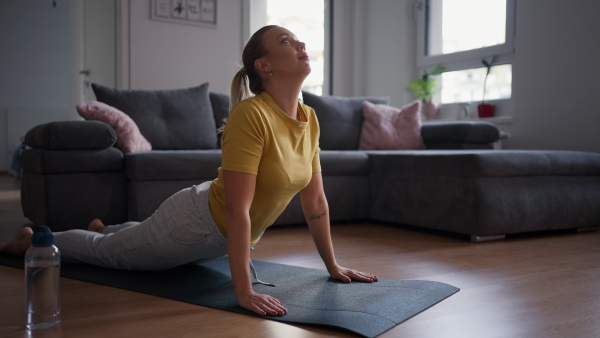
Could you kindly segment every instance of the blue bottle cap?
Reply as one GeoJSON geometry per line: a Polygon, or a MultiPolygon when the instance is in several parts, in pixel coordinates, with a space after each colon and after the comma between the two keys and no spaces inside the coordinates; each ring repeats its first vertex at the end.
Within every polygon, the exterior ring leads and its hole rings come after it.
{"type": "Polygon", "coordinates": [[[31,240],[31,245],[35,247],[48,247],[54,245],[54,237],[49,227],[45,226],[37,226],[34,231],[31,240]]]}

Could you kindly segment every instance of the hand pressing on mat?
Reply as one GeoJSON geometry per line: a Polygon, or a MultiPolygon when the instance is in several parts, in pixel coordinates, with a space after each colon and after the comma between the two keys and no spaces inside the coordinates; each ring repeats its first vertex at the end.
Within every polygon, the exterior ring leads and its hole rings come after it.
{"type": "Polygon", "coordinates": [[[346,283],[350,283],[353,280],[370,283],[378,281],[378,277],[372,274],[360,272],[355,270],[349,269],[342,267],[336,265],[336,266],[331,269],[327,269],[329,273],[332,278],[340,280],[346,283]]]}
{"type": "Polygon", "coordinates": [[[287,310],[280,301],[275,298],[265,294],[260,294],[250,290],[251,291],[241,294],[237,295],[239,305],[244,308],[251,311],[263,316],[266,315],[279,316],[287,314],[287,310]]]}
{"type": "Polygon", "coordinates": [[[304,189],[300,191],[300,197],[303,209],[309,228],[312,237],[319,254],[324,262],[331,277],[342,281],[348,283],[354,280],[365,282],[375,282],[379,279],[374,275],[357,271],[339,266],[336,261],[331,236],[328,204],[325,195],[323,187],[322,176],[320,172],[313,173],[310,183],[304,189]]]}
{"type": "Polygon", "coordinates": [[[254,292],[251,277],[251,268],[252,264],[250,259],[251,241],[251,231],[252,227],[250,215],[250,209],[255,193],[256,179],[255,175],[223,170],[225,191],[227,196],[226,203],[227,250],[234,290],[239,304],[242,308],[252,311],[262,316],[267,315],[279,316],[287,314],[287,310],[280,301],[268,295],[254,292]]]}

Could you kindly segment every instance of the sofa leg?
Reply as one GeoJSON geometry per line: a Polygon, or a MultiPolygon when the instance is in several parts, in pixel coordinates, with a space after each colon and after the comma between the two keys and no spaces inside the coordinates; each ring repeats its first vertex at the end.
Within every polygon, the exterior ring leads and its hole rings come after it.
{"type": "Polygon", "coordinates": [[[495,235],[483,236],[471,235],[471,242],[474,243],[478,243],[490,241],[504,240],[506,236],[504,235],[495,235]]]}

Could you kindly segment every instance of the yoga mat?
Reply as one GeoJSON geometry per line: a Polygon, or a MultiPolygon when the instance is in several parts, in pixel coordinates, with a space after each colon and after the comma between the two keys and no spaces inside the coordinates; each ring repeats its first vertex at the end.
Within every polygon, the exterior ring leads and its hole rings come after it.
{"type": "MultiPolygon", "coordinates": [[[[254,288],[256,292],[268,294],[280,300],[289,311],[285,316],[264,316],[263,318],[289,323],[326,325],[345,329],[366,337],[374,337],[388,330],[459,291],[456,287],[447,284],[430,281],[381,279],[374,283],[353,282],[349,284],[331,279],[327,271],[260,261],[254,261],[259,279],[275,284],[276,288],[255,283],[254,288]]],[[[103,268],[83,263],[62,263],[60,276],[167,298],[253,316],[261,317],[238,306],[232,285],[227,256],[198,265],[187,265],[159,272],[134,272],[103,268]]],[[[23,257],[0,255],[0,265],[23,268],[23,257]]]]}

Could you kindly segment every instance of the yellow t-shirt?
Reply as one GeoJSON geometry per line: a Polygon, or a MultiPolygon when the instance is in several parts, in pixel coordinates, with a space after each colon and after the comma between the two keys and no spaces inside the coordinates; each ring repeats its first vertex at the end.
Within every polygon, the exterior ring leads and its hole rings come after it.
{"type": "Polygon", "coordinates": [[[210,208],[214,219],[221,232],[227,237],[225,213],[225,192],[223,180],[223,170],[228,170],[256,175],[256,189],[249,213],[251,222],[251,244],[257,243],[266,228],[273,224],[289,203],[295,194],[308,185],[313,173],[321,171],[319,156],[319,125],[313,108],[298,103],[301,117],[300,122],[290,117],[279,108],[268,93],[263,92],[258,95],[240,102],[232,109],[222,135],[222,164],[218,171],[218,176],[211,185],[209,198],[210,208]]]}

